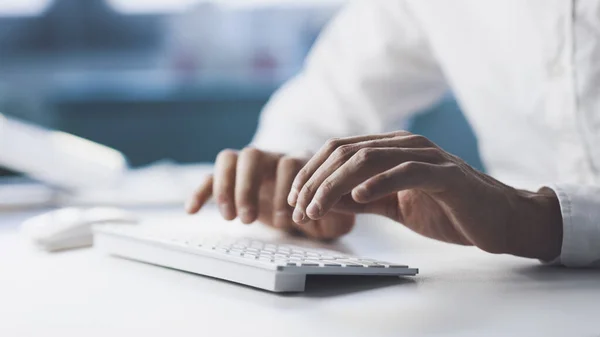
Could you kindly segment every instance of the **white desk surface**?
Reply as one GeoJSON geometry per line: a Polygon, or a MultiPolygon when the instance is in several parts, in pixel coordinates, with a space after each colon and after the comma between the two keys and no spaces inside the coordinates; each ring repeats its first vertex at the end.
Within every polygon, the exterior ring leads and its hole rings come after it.
{"type": "MultiPolygon", "coordinates": [[[[537,262],[505,256],[493,256],[474,249],[443,244],[418,237],[398,225],[379,218],[362,217],[356,230],[333,246],[347,252],[404,263],[421,268],[421,274],[412,280],[390,279],[340,279],[325,278],[308,281],[308,291],[300,294],[279,295],[213,279],[103,255],[91,248],[52,254],[36,251],[18,233],[17,226],[29,213],[10,213],[0,216],[0,336],[303,336],[600,336],[600,271],[543,267],[537,262]]],[[[259,225],[222,224],[211,210],[198,217],[186,217],[178,210],[143,212],[147,217],[168,223],[193,222],[204,228],[217,228],[263,238],[275,238],[281,234],[259,225]]]]}

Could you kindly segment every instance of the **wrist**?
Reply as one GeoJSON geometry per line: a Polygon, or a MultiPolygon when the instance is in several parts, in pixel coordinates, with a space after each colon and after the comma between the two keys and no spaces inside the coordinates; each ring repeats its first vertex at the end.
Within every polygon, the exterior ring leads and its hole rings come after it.
{"type": "Polygon", "coordinates": [[[511,222],[510,228],[509,249],[508,253],[518,256],[538,259],[544,261],[551,261],[559,257],[561,252],[563,232],[562,215],[558,198],[552,189],[546,188],[542,188],[537,192],[521,191],[517,191],[517,195],[515,205],[514,217],[511,222]]]}

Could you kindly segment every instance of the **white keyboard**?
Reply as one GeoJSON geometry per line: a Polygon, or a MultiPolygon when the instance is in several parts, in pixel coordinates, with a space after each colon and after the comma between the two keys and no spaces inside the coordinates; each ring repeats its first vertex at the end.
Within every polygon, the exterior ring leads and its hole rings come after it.
{"type": "Polygon", "coordinates": [[[348,255],[329,250],[307,248],[285,244],[271,243],[249,238],[213,237],[168,232],[149,229],[142,226],[103,225],[95,228],[95,247],[109,254],[157,265],[235,282],[275,292],[299,292],[304,290],[306,275],[369,275],[412,276],[417,274],[418,270],[404,265],[348,255]]]}

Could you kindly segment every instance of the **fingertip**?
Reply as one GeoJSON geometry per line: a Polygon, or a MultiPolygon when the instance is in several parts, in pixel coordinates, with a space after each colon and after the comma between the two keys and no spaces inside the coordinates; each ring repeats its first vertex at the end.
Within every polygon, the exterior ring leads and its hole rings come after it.
{"type": "Polygon", "coordinates": [[[313,220],[317,220],[321,218],[322,216],[322,211],[321,207],[317,202],[313,201],[307,208],[306,213],[309,218],[313,220]]]}
{"type": "Polygon", "coordinates": [[[184,208],[187,213],[191,215],[197,213],[199,209],[200,208],[196,199],[194,198],[190,198],[192,199],[187,200],[184,205],[184,208]]]}
{"type": "Polygon", "coordinates": [[[298,207],[296,207],[293,213],[292,217],[294,222],[298,224],[303,224],[307,222],[308,222],[309,219],[307,219],[306,215],[303,210],[298,207]]]}
{"type": "Polygon", "coordinates": [[[352,199],[358,203],[366,203],[370,202],[371,193],[369,191],[366,187],[361,185],[352,190],[352,199]]]}
{"type": "Polygon", "coordinates": [[[220,203],[219,206],[219,210],[222,216],[225,220],[230,221],[234,220],[236,217],[235,211],[231,205],[227,203],[220,203]]]}
{"type": "Polygon", "coordinates": [[[293,187],[290,193],[287,198],[287,202],[289,206],[294,207],[296,206],[298,194],[297,190],[294,188],[293,187]]]}
{"type": "Polygon", "coordinates": [[[256,221],[257,215],[255,210],[251,208],[241,208],[239,211],[239,215],[240,219],[243,224],[250,224],[256,221]]]}

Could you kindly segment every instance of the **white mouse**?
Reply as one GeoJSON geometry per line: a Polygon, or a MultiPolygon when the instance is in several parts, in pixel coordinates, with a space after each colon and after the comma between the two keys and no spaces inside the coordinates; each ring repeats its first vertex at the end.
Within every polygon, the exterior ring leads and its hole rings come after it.
{"type": "Polygon", "coordinates": [[[27,220],[22,223],[22,230],[36,245],[47,251],[55,251],[90,246],[93,244],[92,226],[97,224],[108,223],[136,224],[139,220],[133,213],[115,208],[98,208],[85,209],[79,208],[65,208],[38,215],[27,220]]]}

